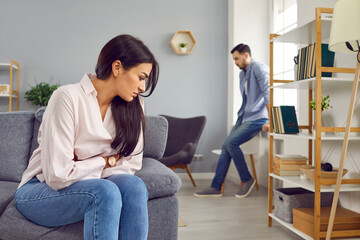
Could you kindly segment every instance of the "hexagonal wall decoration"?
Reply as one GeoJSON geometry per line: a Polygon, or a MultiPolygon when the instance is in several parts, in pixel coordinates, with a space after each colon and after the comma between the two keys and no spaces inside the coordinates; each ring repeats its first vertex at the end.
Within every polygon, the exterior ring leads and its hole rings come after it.
{"type": "Polygon", "coordinates": [[[190,54],[196,44],[196,40],[191,31],[183,30],[178,30],[173,36],[170,42],[170,44],[172,48],[176,54],[190,54]],[[181,47],[184,45],[185,45],[185,47],[181,47]]]}

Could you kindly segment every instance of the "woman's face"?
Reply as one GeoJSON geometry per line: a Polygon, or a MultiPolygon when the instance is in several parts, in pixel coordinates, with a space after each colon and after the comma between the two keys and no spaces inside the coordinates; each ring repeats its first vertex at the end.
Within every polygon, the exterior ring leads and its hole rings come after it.
{"type": "Polygon", "coordinates": [[[130,102],[139,95],[138,94],[146,91],[145,86],[146,81],[148,78],[152,69],[152,63],[142,63],[127,70],[125,70],[122,66],[117,77],[115,83],[116,94],[121,97],[124,101],[130,102]]]}

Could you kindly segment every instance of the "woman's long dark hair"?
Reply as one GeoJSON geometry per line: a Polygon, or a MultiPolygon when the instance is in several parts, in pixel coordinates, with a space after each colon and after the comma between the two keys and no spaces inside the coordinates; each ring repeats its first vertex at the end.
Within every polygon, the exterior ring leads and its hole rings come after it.
{"type": "MultiPolygon", "coordinates": [[[[146,47],[142,41],[129,35],[119,35],[108,42],[102,49],[99,56],[95,71],[98,79],[104,80],[110,77],[112,70],[112,65],[114,61],[119,60],[126,71],[142,63],[152,63],[152,70],[146,82],[146,88],[148,93],[145,97],[150,96],[154,90],[157,84],[159,72],[159,68],[158,64],[150,50],[146,47]]],[[[145,119],[143,109],[142,109],[139,97],[130,102],[127,102],[117,95],[111,102],[111,108],[116,128],[116,135],[111,145],[121,156],[129,156],[134,151],[140,136],[141,130],[143,130],[143,138],[145,141],[145,119]]]]}

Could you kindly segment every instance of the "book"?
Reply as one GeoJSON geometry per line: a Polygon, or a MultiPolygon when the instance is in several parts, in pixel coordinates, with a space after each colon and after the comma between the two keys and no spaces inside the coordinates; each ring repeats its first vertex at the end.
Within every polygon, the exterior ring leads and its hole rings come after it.
{"type": "Polygon", "coordinates": [[[274,174],[281,176],[296,176],[300,175],[301,171],[299,170],[281,170],[274,168],[273,169],[274,174]]]}
{"type": "Polygon", "coordinates": [[[274,132],[276,133],[285,134],[294,134],[299,133],[298,123],[294,106],[274,106],[271,111],[272,111],[272,116],[274,132]]]}
{"type": "Polygon", "coordinates": [[[275,108],[273,107],[272,106],[271,111],[272,118],[273,130],[275,133],[278,133],[279,131],[277,126],[278,122],[277,124],[277,119],[278,118],[274,117],[276,113],[275,112],[275,108]]]}
{"type": "Polygon", "coordinates": [[[307,163],[308,158],[300,155],[292,155],[280,154],[276,154],[274,158],[274,164],[283,165],[297,165],[301,166],[302,165],[306,165],[307,163]]]}
{"type": "Polygon", "coordinates": [[[282,164],[278,162],[274,162],[273,167],[279,170],[295,170],[299,171],[302,165],[306,165],[306,161],[304,164],[282,164]]]}
{"type": "Polygon", "coordinates": [[[299,81],[297,80],[301,80],[300,74],[301,70],[300,71],[301,65],[302,64],[300,64],[302,60],[302,56],[301,52],[302,54],[301,48],[298,52],[298,57],[297,72],[297,79],[295,80],[299,81]]]}
{"type": "MultiPolygon", "coordinates": [[[[311,44],[307,46],[298,50],[298,79],[296,80],[301,80],[314,77],[316,76],[316,44],[311,44]]],[[[333,67],[335,54],[334,52],[328,50],[328,44],[321,44],[321,61],[322,61],[321,65],[324,67],[333,67]]],[[[332,77],[332,72],[322,72],[322,77],[332,77]]]]}
{"type": "Polygon", "coordinates": [[[277,154],[276,153],[275,158],[278,158],[282,160],[307,160],[307,157],[301,155],[293,154],[277,154]]]}
{"type": "Polygon", "coordinates": [[[302,161],[296,160],[284,160],[276,159],[275,157],[274,162],[274,164],[287,165],[305,165],[307,164],[307,160],[300,160],[302,161]]]}
{"type": "Polygon", "coordinates": [[[282,122],[281,120],[283,127],[283,132],[286,133],[299,133],[299,131],[296,114],[294,106],[280,106],[281,112],[282,122]]]}
{"type": "Polygon", "coordinates": [[[278,115],[279,127],[280,133],[285,133],[284,130],[282,114],[281,115],[280,107],[277,107],[276,110],[278,115]]]}

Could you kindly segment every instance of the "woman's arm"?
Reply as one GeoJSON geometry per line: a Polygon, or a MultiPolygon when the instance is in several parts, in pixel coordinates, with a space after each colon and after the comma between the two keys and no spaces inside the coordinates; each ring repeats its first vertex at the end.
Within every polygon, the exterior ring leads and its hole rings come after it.
{"type": "Polygon", "coordinates": [[[60,88],[53,93],[53,94],[46,109],[41,127],[41,163],[46,183],[51,187],[56,190],[66,187],[80,180],[95,178],[100,178],[103,169],[105,165],[105,161],[103,157],[97,156],[84,160],[78,161],[74,153],[74,144],[76,136],[75,128],[76,122],[74,108],[72,99],[69,93],[64,88],[60,88]]]}

